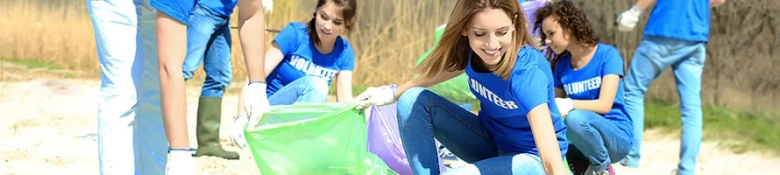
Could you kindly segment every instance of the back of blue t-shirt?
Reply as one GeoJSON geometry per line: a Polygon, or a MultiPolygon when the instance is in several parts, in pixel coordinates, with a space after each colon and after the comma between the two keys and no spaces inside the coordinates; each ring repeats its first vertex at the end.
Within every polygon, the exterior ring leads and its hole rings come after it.
{"type": "Polygon", "coordinates": [[[710,13],[709,0],[658,0],[652,10],[645,29],[645,35],[658,36],[696,42],[707,42],[710,28],[710,13]]]}
{"type": "Polygon", "coordinates": [[[558,61],[554,71],[554,84],[556,88],[565,90],[569,98],[577,100],[592,100],[599,99],[601,90],[602,78],[607,75],[617,75],[621,77],[611,111],[604,116],[607,120],[617,121],[616,123],[621,130],[631,135],[633,130],[632,121],[625,109],[624,90],[624,84],[622,80],[624,73],[623,69],[624,65],[623,59],[617,49],[609,45],[605,44],[599,43],[596,51],[589,62],[583,67],[576,70],[572,69],[571,62],[571,55],[566,55],[558,61]]]}
{"type": "Polygon", "coordinates": [[[478,114],[482,122],[491,134],[497,147],[506,152],[539,154],[536,146],[527,115],[534,107],[546,103],[550,111],[554,128],[561,151],[562,155],[566,154],[568,146],[565,136],[566,127],[554,102],[553,76],[549,64],[541,53],[533,47],[526,46],[519,50],[516,63],[509,80],[505,80],[491,72],[478,72],[473,69],[472,63],[479,58],[475,57],[471,58],[465,71],[469,78],[469,85],[473,94],[480,100],[481,109],[478,114]]]}
{"type": "Polygon", "coordinates": [[[232,14],[235,7],[237,3],[237,0],[199,0],[201,4],[208,8],[214,12],[224,17],[228,17],[232,14]]]}
{"type": "Polygon", "coordinates": [[[189,17],[192,10],[199,0],[150,0],[150,5],[159,11],[164,13],[176,20],[186,25],[188,24],[189,17]]]}
{"type": "Polygon", "coordinates": [[[267,94],[269,97],[286,85],[304,76],[315,76],[325,79],[329,84],[334,76],[341,71],[352,71],[354,68],[354,52],[349,42],[341,37],[337,38],[334,48],[330,53],[322,54],[317,50],[308,33],[308,26],[303,23],[289,23],[286,27],[281,30],[279,34],[275,37],[273,42],[277,43],[284,57],[283,59],[268,76],[266,80],[268,84],[267,89],[267,94]]]}

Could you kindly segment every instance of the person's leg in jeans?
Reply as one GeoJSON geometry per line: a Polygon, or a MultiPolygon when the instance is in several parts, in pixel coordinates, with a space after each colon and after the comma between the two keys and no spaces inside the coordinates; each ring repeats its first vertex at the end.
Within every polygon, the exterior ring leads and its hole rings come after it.
{"type": "Polygon", "coordinates": [[[313,76],[303,76],[286,85],[268,98],[270,105],[289,105],[300,102],[307,103],[323,103],[327,102],[329,86],[326,80],[322,78],[313,76]]]}
{"type": "MultiPolygon", "coordinates": [[[[230,58],[231,48],[231,35],[227,17],[216,15],[217,13],[199,4],[198,4],[192,12],[188,26],[188,52],[187,59],[192,59],[191,63],[197,60],[203,60],[206,77],[200,95],[197,112],[196,134],[198,142],[198,147],[194,156],[213,156],[228,159],[239,159],[239,153],[224,150],[219,142],[219,131],[221,123],[221,118],[222,98],[225,90],[230,83],[232,78],[232,67],[230,58]]],[[[197,67],[197,63],[195,65],[192,71],[197,67]]]]}
{"type": "Polygon", "coordinates": [[[142,72],[140,76],[140,88],[137,89],[139,98],[134,136],[136,156],[136,167],[135,174],[154,175],[164,175],[167,162],[168,141],[166,137],[162,117],[160,94],[159,66],[158,57],[156,24],[157,10],[149,4],[149,0],[133,0],[138,7],[136,10],[139,16],[139,31],[141,39],[137,40],[141,56],[137,61],[144,65],[141,68],[142,72]]]}
{"type": "MultiPolygon", "coordinates": [[[[443,174],[449,174],[458,175],[463,174],[476,175],[483,174],[487,175],[498,174],[529,175],[545,174],[544,167],[539,156],[534,154],[524,153],[509,153],[498,150],[498,156],[482,160],[452,169],[443,174]]],[[[564,159],[564,166],[569,170],[569,174],[573,175],[566,159],[564,159]]],[[[562,137],[565,135],[564,131],[557,134],[558,137],[562,137]]]]}
{"type": "Polygon", "coordinates": [[[631,150],[628,155],[620,164],[630,167],[639,167],[640,154],[644,128],[644,101],[647,90],[655,79],[667,68],[670,67],[670,59],[666,56],[672,51],[662,42],[666,39],[652,36],[645,36],[640,42],[631,61],[625,80],[625,106],[629,116],[632,117],[634,133],[633,144],[631,150]]]}
{"type": "Polygon", "coordinates": [[[93,25],[98,57],[101,67],[101,86],[99,94],[98,118],[98,142],[99,172],[104,175],[117,174],[134,174],[134,159],[133,127],[136,114],[137,95],[135,89],[139,86],[141,61],[135,61],[141,56],[136,49],[136,40],[140,39],[137,30],[138,18],[135,10],[136,6],[132,1],[116,0],[95,1],[87,0],[86,2],[93,25]]]}
{"type": "Polygon", "coordinates": [[[591,111],[583,110],[574,110],[569,113],[565,119],[567,127],[567,136],[571,143],[577,148],[584,158],[590,162],[590,172],[587,171],[584,173],[589,174],[595,172],[606,172],[607,168],[611,163],[618,162],[627,155],[630,150],[632,139],[629,135],[618,128],[615,121],[611,121],[605,118],[600,114],[591,111]]]}
{"type": "Polygon", "coordinates": [[[528,174],[538,174],[544,170],[538,156],[527,154],[508,154],[504,156],[500,156],[490,134],[482,124],[479,118],[472,113],[436,94],[426,89],[417,87],[409,89],[401,95],[397,103],[398,117],[400,136],[411,167],[414,174],[439,174],[437,150],[435,145],[434,138],[438,140],[456,155],[465,161],[471,163],[446,172],[446,174],[517,174],[521,172],[528,172],[528,174]]]}
{"type": "Polygon", "coordinates": [[[696,167],[696,161],[700,148],[702,137],[702,119],[701,88],[702,81],[701,77],[706,57],[706,47],[704,43],[688,43],[687,46],[681,47],[675,54],[680,55],[684,58],[672,66],[681,103],[682,123],[682,128],[680,158],[680,162],[678,166],[678,174],[686,175],[693,174],[696,167]]]}
{"type": "Polygon", "coordinates": [[[204,71],[206,72],[206,76],[201,93],[201,97],[223,97],[225,91],[232,81],[232,66],[230,57],[232,42],[230,25],[228,24],[229,18],[224,18],[224,20],[212,37],[208,47],[204,61],[204,71]]]}
{"type": "Polygon", "coordinates": [[[644,119],[644,96],[651,83],[667,68],[674,66],[678,90],[681,95],[683,117],[683,130],[687,127],[689,132],[685,131],[681,144],[686,145],[681,151],[681,162],[679,166],[682,172],[693,171],[701,140],[701,126],[702,120],[700,96],[701,86],[701,73],[703,68],[705,52],[703,43],[697,43],[668,38],[648,36],[641,41],[633,59],[625,80],[626,108],[634,123],[634,145],[631,151],[622,164],[631,167],[638,167],[639,163],[644,119]]]}
{"type": "Polygon", "coordinates": [[[460,174],[478,175],[482,174],[486,175],[499,174],[528,175],[534,175],[545,174],[543,165],[539,156],[534,154],[523,153],[521,154],[511,154],[503,155],[487,159],[462,166],[450,170],[442,174],[462,175],[460,174]]]}

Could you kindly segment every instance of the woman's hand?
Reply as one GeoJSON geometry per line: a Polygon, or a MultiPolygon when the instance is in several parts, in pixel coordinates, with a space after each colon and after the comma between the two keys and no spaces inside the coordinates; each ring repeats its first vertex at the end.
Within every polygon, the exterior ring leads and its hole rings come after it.
{"type": "Polygon", "coordinates": [[[391,104],[396,102],[395,95],[395,86],[386,86],[382,87],[370,87],[354,99],[358,101],[358,105],[355,109],[363,109],[372,106],[382,106],[391,104]]]}

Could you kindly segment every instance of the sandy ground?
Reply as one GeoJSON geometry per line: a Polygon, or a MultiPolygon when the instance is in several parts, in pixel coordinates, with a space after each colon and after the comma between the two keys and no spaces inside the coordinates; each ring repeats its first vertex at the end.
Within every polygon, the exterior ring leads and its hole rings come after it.
{"type": "MultiPolygon", "coordinates": [[[[10,67],[6,64],[0,67],[0,147],[0,175],[9,174],[98,174],[97,139],[97,93],[99,89],[99,81],[92,79],[70,79],[48,78],[59,73],[37,73],[33,70],[21,70],[17,67],[10,67]]],[[[716,142],[705,142],[700,150],[698,174],[716,175],[725,174],[780,174],[780,158],[764,156],[759,153],[751,153],[735,154],[726,150],[716,142]]],[[[627,168],[614,164],[618,174],[669,174],[676,167],[679,144],[677,137],[662,134],[648,130],[642,151],[645,156],[640,169],[627,168]]],[[[231,94],[223,99],[222,142],[228,150],[240,151],[242,160],[224,160],[211,157],[195,159],[199,174],[259,174],[249,152],[230,145],[227,141],[228,131],[232,123],[232,118],[235,114],[237,97],[231,94]]],[[[195,133],[195,116],[198,92],[199,88],[188,88],[188,116],[191,145],[196,148],[195,133]]]]}

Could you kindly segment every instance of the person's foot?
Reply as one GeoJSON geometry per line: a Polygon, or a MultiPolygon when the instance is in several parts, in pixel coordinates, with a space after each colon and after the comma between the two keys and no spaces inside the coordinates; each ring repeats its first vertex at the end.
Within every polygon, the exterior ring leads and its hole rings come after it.
{"type": "Polygon", "coordinates": [[[639,166],[639,162],[637,161],[632,161],[627,158],[625,158],[621,160],[620,163],[622,166],[627,167],[634,168],[638,168],[639,166]]]}
{"type": "Polygon", "coordinates": [[[616,175],[616,173],[613,168],[611,164],[610,164],[607,169],[608,174],[611,175],[616,175]]]}
{"type": "Polygon", "coordinates": [[[229,160],[237,160],[241,157],[238,153],[230,151],[224,150],[221,146],[217,145],[213,145],[215,146],[199,146],[195,153],[191,156],[195,157],[210,156],[217,157],[229,160]]]}
{"type": "Polygon", "coordinates": [[[609,171],[611,167],[612,166],[608,166],[607,170],[598,171],[594,171],[593,168],[593,166],[588,166],[584,174],[587,175],[611,175],[609,171]]]}

